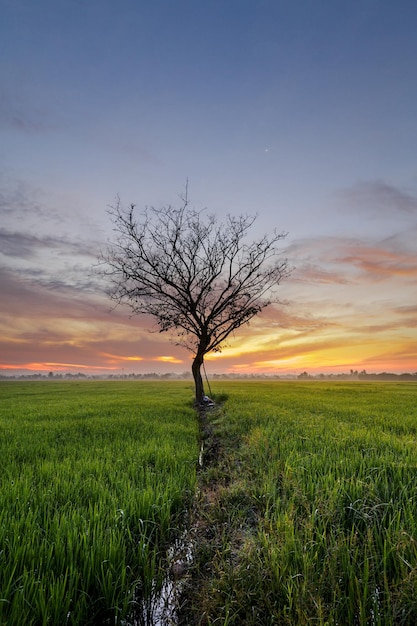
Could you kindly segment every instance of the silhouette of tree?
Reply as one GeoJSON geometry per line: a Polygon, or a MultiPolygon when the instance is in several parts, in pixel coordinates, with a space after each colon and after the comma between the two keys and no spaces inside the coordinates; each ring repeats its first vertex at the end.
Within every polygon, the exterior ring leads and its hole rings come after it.
{"type": "Polygon", "coordinates": [[[176,343],[185,347],[193,353],[192,372],[195,385],[195,398],[198,405],[204,401],[204,387],[201,372],[205,354],[219,350],[231,333],[250,320],[272,302],[277,302],[274,289],[289,272],[287,260],[281,258],[277,245],[287,234],[275,232],[249,243],[246,238],[257,217],[248,215],[228,216],[222,222],[206,211],[198,211],[190,206],[186,187],[185,195],[181,197],[181,207],[170,206],[160,209],[149,207],[138,213],[133,203],[127,210],[121,207],[120,200],[109,211],[116,235],[101,258],[105,265],[104,273],[110,280],[109,297],[117,303],[127,303],[134,314],[149,314],[154,317],[160,332],[171,331],[175,337],[176,343]]]}

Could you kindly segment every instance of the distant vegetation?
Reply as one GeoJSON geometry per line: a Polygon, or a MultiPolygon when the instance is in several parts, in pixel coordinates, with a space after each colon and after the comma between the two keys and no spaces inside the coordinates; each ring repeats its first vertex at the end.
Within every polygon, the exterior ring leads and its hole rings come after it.
{"type": "MultiPolygon", "coordinates": [[[[310,374],[306,371],[299,374],[278,374],[250,373],[246,374],[238,373],[211,373],[209,377],[215,380],[340,380],[370,380],[391,381],[400,380],[417,381],[417,373],[403,373],[399,374],[390,372],[368,373],[364,370],[351,370],[347,373],[310,374]]],[[[180,373],[171,372],[161,373],[152,372],[142,373],[128,373],[120,372],[112,374],[94,375],[82,373],[60,372],[35,372],[30,374],[4,375],[0,374],[0,380],[192,380],[191,372],[187,371],[180,373]]]]}

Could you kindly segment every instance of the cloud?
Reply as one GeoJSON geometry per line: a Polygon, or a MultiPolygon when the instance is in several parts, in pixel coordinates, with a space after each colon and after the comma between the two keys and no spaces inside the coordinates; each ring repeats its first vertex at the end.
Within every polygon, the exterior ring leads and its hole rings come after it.
{"type": "Polygon", "coordinates": [[[391,347],[391,348],[374,355],[366,356],[363,360],[361,365],[365,368],[377,371],[417,372],[417,340],[413,340],[397,345],[391,347]]]}
{"type": "Polygon", "coordinates": [[[402,306],[396,307],[392,310],[398,317],[398,321],[401,328],[409,328],[415,330],[417,327],[417,306],[413,305],[408,306],[402,306]]]}
{"type": "Polygon", "coordinates": [[[40,189],[22,180],[15,180],[9,177],[4,174],[0,174],[0,212],[4,218],[11,217],[15,224],[17,220],[26,226],[25,219],[30,216],[41,219],[50,213],[42,206],[41,200],[42,194],[40,189]]]}
{"type": "MultiPolygon", "coordinates": [[[[0,289],[2,296],[2,305],[0,311],[0,319],[10,315],[11,328],[22,319],[42,319],[47,320],[64,316],[73,318],[97,316],[100,321],[100,310],[104,310],[102,315],[108,316],[109,309],[106,297],[98,292],[89,294],[87,299],[78,284],[72,286],[67,283],[58,284],[52,280],[44,280],[42,271],[38,279],[39,274],[35,269],[34,277],[4,268],[0,268],[0,289]]],[[[116,313],[114,315],[118,320],[121,316],[116,313]]]]}
{"type": "Polygon", "coordinates": [[[42,369],[39,364],[44,363],[43,369],[59,369],[58,364],[67,369],[72,363],[75,370],[85,366],[92,370],[101,367],[111,369],[125,369],[131,371],[155,369],[155,364],[160,371],[165,371],[169,365],[182,363],[189,358],[183,349],[170,345],[167,337],[149,333],[154,321],[146,316],[131,318],[123,306],[110,311],[108,299],[97,291],[82,291],[79,285],[69,286],[67,278],[55,284],[46,280],[31,280],[26,276],[4,268],[0,272],[0,290],[2,294],[2,306],[0,310],[0,367],[26,367],[30,369],[42,369]]]}
{"type": "Polygon", "coordinates": [[[367,239],[335,237],[320,237],[294,242],[285,252],[296,269],[293,278],[297,281],[307,283],[340,284],[350,284],[359,280],[370,280],[374,281],[392,278],[400,278],[417,279],[417,262],[416,258],[417,248],[416,240],[407,239],[408,245],[405,249],[402,243],[404,234],[398,233],[392,237],[377,241],[367,239]]]}
{"type": "Polygon", "coordinates": [[[310,332],[323,329],[334,324],[332,320],[323,317],[317,312],[313,314],[309,305],[303,305],[293,302],[292,304],[282,305],[277,305],[273,304],[265,309],[246,326],[242,327],[239,331],[252,336],[263,335],[268,335],[268,338],[274,332],[278,333],[283,330],[287,330],[293,332],[310,332]]]}
{"type": "Polygon", "coordinates": [[[417,196],[380,180],[369,182],[362,182],[348,189],[342,189],[337,194],[337,198],[342,201],[342,205],[361,212],[368,212],[375,217],[385,214],[390,216],[394,214],[417,215],[417,196]]]}
{"type": "MultiPolygon", "coordinates": [[[[210,363],[210,370],[214,371],[220,366],[228,371],[277,373],[282,372],[294,372],[306,370],[314,372],[335,371],[348,371],[352,369],[373,367],[373,371],[416,371],[417,341],[412,328],[407,337],[402,329],[394,329],[399,332],[397,338],[390,327],[372,330],[359,324],[351,328],[347,326],[334,327],[309,335],[290,334],[282,336],[281,341],[272,341],[259,347],[258,351],[247,352],[243,349],[240,353],[227,351],[221,362],[210,363]]],[[[244,339],[241,346],[245,346],[244,339]]]]}
{"type": "Polygon", "coordinates": [[[405,253],[379,246],[358,244],[348,247],[347,245],[343,251],[342,249],[340,254],[335,256],[334,261],[341,264],[350,266],[359,269],[362,275],[370,277],[373,280],[381,280],[385,278],[396,277],[407,277],[417,279],[417,262],[415,254],[405,253]]]}
{"type": "MultiPolygon", "coordinates": [[[[69,239],[63,236],[59,237],[55,233],[69,230],[68,226],[74,219],[74,214],[69,215],[67,210],[61,211],[60,207],[52,209],[48,204],[51,199],[51,193],[43,191],[39,188],[31,185],[24,181],[14,179],[0,174],[0,202],[1,230],[3,241],[5,237],[10,239],[20,237],[20,242],[25,238],[32,240],[37,244],[43,243],[47,247],[53,246],[53,241],[67,243],[69,239]]],[[[93,242],[89,242],[90,247],[93,242]]]]}
{"type": "Polygon", "coordinates": [[[71,256],[75,255],[79,255],[97,258],[96,254],[92,250],[92,246],[85,242],[70,240],[66,237],[48,236],[37,236],[32,234],[20,232],[14,232],[0,227],[0,250],[3,255],[7,256],[25,258],[33,258],[41,251],[57,250],[62,255],[67,254],[71,256]]]}
{"type": "Polygon", "coordinates": [[[410,306],[399,306],[396,308],[396,312],[401,315],[412,316],[413,316],[417,317],[417,305],[412,305],[410,306]]]}
{"type": "Polygon", "coordinates": [[[21,89],[10,89],[8,92],[3,85],[0,95],[0,127],[25,133],[36,134],[49,132],[57,126],[52,121],[56,115],[56,111],[52,109],[47,110],[43,107],[36,106],[33,102],[33,97],[30,98],[23,93],[21,89]]]}
{"type": "Polygon", "coordinates": [[[154,359],[154,360],[159,362],[168,363],[179,364],[185,362],[181,359],[179,359],[171,355],[172,356],[168,356],[164,355],[166,356],[159,356],[154,359]]]}
{"type": "Polygon", "coordinates": [[[5,256],[24,258],[32,258],[35,254],[35,249],[40,246],[40,241],[38,238],[20,233],[13,233],[1,228],[0,229],[0,252],[5,256]]]}
{"type": "Polygon", "coordinates": [[[8,122],[10,127],[16,130],[28,133],[43,133],[50,130],[52,127],[39,119],[33,118],[31,120],[26,111],[25,113],[16,111],[15,113],[10,112],[8,122]]]}
{"type": "Polygon", "coordinates": [[[338,270],[332,270],[321,267],[316,263],[316,264],[310,261],[306,262],[302,262],[298,264],[294,273],[292,279],[298,282],[303,282],[327,284],[347,284],[351,281],[338,270]]]}

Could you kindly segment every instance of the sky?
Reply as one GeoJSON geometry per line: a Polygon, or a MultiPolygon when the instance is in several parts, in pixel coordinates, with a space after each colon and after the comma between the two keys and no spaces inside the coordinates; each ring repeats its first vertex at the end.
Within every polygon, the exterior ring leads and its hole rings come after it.
{"type": "Polygon", "coordinates": [[[414,0],[175,0],[0,0],[0,373],[9,374],[52,371],[93,374],[189,371],[192,354],[174,344],[166,334],[154,333],[152,319],[130,316],[129,308],[112,306],[96,274],[97,257],[115,235],[107,212],[119,196],[123,205],[156,206],[178,205],[186,183],[191,205],[219,215],[257,214],[253,237],[276,230],[287,232],[281,252],[295,270],[278,288],[280,303],[270,306],[233,336],[220,354],[206,355],[207,372],[286,374],[362,371],[417,372],[417,7],[414,0]]]}

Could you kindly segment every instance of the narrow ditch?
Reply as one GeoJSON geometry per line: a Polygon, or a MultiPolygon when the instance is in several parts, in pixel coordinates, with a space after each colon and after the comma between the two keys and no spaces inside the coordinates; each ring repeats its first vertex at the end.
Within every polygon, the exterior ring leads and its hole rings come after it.
{"type": "Polygon", "coordinates": [[[135,626],[175,626],[177,622],[179,604],[178,600],[181,593],[182,582],[186,573],[192,562],[193,556],[193,546],[189,541],[187,537],[187,531],[184,531],[183,535],[177,539],[175,543],[168,549],[166,558],[167,566],[167,573],[160,588],[156,589],[149,599],[143,603],[141,615],[135,626]]]}
{"type": "MultiPolygon", "coordinates": [[[[189,572],[193,565],[195,548],[199,537],[201,525],[199,507],[197,500],[202,500],[204,487],[199,486],[195,498],[195,502],[187,516],[182,533],[167,550],[166,557],[166,574],[162,584],[154,583],[154,591],[148,599],[137,598],[137,607],[132,616],[125,620],[121,621],[121,626],[179,626],[188,624],[186,602],[184,598],[190,581],[189,572]]],[[[198,468],[199,472],[216,462],[219,448],[219,441],[214,435],[207,413],[212,413],[220,408],[216,404],[197,410],[199,423],[201,444],[198,460],[198,468]]]]}

